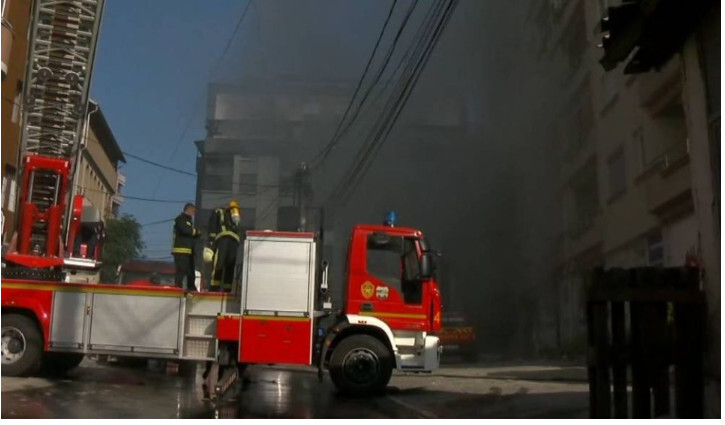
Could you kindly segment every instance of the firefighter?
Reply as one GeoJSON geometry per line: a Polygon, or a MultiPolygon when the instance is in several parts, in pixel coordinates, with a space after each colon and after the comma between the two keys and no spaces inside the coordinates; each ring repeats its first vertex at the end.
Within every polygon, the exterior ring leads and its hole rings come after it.
{"type": "Polygon", "coordinates": [[[231,201],[227,208],[221,208],[215,209],[210,218],[209,225],[209,238],[205,256],[208,262],[209,250],[213,251],[212,261],[212,273],[210,291],[219,292],[231,292],[237,253],[240,240],[240,226],[241,212],[237,201],[231,201]]]}
{"type": "Polygon", "coordinates": [[[172,252],[176,269],[175,280],[175,285],[180,288],[184,288],[183,281],[186,276],[186,288],[189,290],[195,287],[195,273],[193,249],[195,241],[200,235],[200,231],[193,226],[193,218],[195,214],[196,208],[193,204],[187,203],[184,208],[183,212],[176,217],[173,230],[173,241],[172,252]]]}

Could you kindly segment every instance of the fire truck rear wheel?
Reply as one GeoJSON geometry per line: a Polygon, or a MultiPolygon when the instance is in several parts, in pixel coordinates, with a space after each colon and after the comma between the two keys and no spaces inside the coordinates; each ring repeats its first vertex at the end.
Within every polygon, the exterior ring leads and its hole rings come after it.
{"type": "Polygon", "coordinates": [[[7,314],[2,316],[1,340],[2,342],[2,376],[26,376],[34,374],[38,371],[41,365],[42,356],[43,340],[42,335],[36,323],[28,317],[18,314],[7,314]]]}
{"type": "Polygon", "coordinates": [[[354,335],[344,339],[335,348],[331,356],[329,364],[330,376],[336,386],[342,393],[350,395],[368,395],[380,393],[385,389],[391,377],[394,362],[391,351],[377,338],[367,335],[354,335]]]}

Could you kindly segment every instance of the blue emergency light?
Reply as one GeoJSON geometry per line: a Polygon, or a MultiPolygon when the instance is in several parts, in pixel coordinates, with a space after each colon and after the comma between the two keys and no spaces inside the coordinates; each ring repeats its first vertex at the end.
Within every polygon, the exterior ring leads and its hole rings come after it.
{"type": "Polygon", "coordinates": [[[391,210],[387,212],[385,216],[384,225],[392,227],[394,227],[396,223],[397,219],[397,214],[396,212],[391,210]]]}

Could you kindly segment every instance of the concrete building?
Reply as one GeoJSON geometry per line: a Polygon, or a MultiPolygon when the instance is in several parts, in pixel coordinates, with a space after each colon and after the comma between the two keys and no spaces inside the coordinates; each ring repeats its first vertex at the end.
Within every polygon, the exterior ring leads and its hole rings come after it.
{"type": "Polygon", "coordinates": [[[82,152],[76,179],[76,190],[78,194],[84,195],[86,203],[95,207],[100,211],[104,219],[116,216],[123,202],[121,192],[125,182],[125,178],[119,170],[119,163],[126,162],[123,154],[99,105],[91,100],[89,107],[89,117],[87,123],[87,129],[84,135],[84,148],[82,152]]]}
{"type": "Polygon", "coordinates": [[[720,198],[719,194],[720,156],[719,6],[714,2],[704,18],[672,17],[671,33],[681,32],[683,43],[674,43],[671,37],[660,38],[655,43],[659,48],[672,49],[659,63],[646,63],[648,51],[642,48],[627,58],[628,62],[606,73],[600,61],[605,53],[598,45],[602,38],[601,20],[618,1],[555,0],[535,4],[529,17],[540,27],[540,63],[558,70],[551,75],[560,75],[555,134],[560,154],[560,193],[563,210],[564,233],[560,239],[554,297],[541,310],[541,321],[556,327],[538,332],[541,346],[555,345],[561,348],[578,341],[583,345],[585,330],[584,289],[592,267],[683,266],[688,258],[697,258],[704,268],[703,286],[708,296],[709,375],[718,383],[720,378],[720,198]]]}
{"type": "Polygon", "coordinates": [[[18,148],[21,134],[20,127],[22,120],[22,95],[25,70],[27,62],[27,34],[30,20],[31,8],[31,2],[15,0],[3,0],[2,5],[2,78],[1,86],[2,98],[1,136],[2,176],[2,212],[4,216],[3,243],[9,241],[14,229],[17,195],[18,166],[18,148]]]}
{"type": "MultiPolygon", "coordinates": [[[[206,228],[210,212],[215,208],[224,206],[232,199],[238,200],[242,208],[242,228],[250,229],[298,230],[300,217],[296,174],[301,162],[309,160],[327,141],[342,115],[350,96],[350,87],[346,84],[282,78],[270,82],[254,81],[241,85],[212,84],[209,89],[207,112],[207,138],[197,142],[198,152],[197,169],[198,177],[196,203],[199,208],[197,221],[202,230],[206,228]]],[[[313,229],[316,225],[313,219],[306,228],[313,229]]]]}

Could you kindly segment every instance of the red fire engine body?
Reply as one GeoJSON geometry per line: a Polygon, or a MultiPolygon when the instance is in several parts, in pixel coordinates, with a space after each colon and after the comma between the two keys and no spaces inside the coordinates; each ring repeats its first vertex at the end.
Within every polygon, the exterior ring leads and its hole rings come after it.
{"type": "Polygon", "coordinates": [[[327,264],[316,259],[316,241],[313,233],[248,232],[245,242],[242,277],[234,293],[185,292],[174,287],[125,286],[58,282],[27,279],[2,279],[3,374],[24,375],[38,371],[44,360],[59,363],[54,354],[64,356],[66,367],[75,366],[66,353],[71,353],[79,360],[86,354],[103,354],[217,362],[221,366],[262,363],[316,365],[322,370],[328,369],[337,388],[349,393],[371,393],[386,387],[393,369],[412,371],[431,371],[439,366],[440,352],[436,331],[440,329],[441,308],[438,287],[432,276],[431,256],[421,232],[410,228],[364,225],[354,227],[349,246],[345,306],[333,319],[328,309],[315,308],[327,299],[327,264]],[[368,271],[370,256],[384,253],[400,263],[399,288],[368,271]],[[330,318],[330,326],[321,326],[326,317],[330,318]]]}

